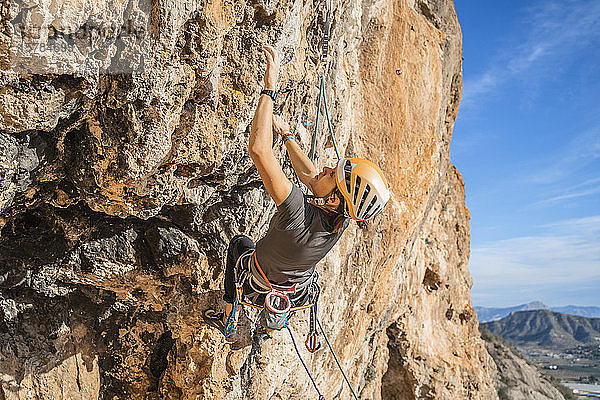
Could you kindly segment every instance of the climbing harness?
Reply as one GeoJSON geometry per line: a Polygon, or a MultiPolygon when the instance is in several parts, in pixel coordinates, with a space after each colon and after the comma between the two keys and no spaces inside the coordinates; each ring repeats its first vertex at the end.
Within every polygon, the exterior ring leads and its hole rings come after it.
{"type": "Polygon", "coordinates": [[[236,294],[231,312],[228,317],[225,327],[226,338],[230,336],[234,330],[235,324],[235,314],[239,305],[245,305],[260,310],[260,319],[256,323],[270,329],[278,329],[287,328],[296,352],[300,360],[319,395],[319,400],[325,400],[308,369],[300,353],[289,325],[289,319],[292,313],[303,309],[310,308],[310,326],[305,345],[308,351],[313,353],[322,347],[318,340],[317,323],[335,359],[355,398],[357,398],[330,344],[317,316],[317,303],[320,291],[317,281],[318,277],[317,272],[308,286],[309,294],[309,303],[302,306],[295,306],[286,294],[296,290],[297,284],[288,289],[279,289],[270,283],[256,259],[255,250],[251,249],[238,258],[234,271],[236,287],[236,294]],[[268,285],[270,290],[265,291],[262,284],[256,280],[250,269],[251,263],[255,265],[264,280],[268,285]],[[253,302],[244,301],[243,286],[246,282],[258,295],[253,297],[253,302]],[[258,297],[266,292],[265,300],[262,306],[256,304],[258,297]],[[242,277],[238,279],[238,272],[242,277]]]}
{"type": "Polygon", "coordinates": [[[295,284],[289,288],[280,287],[270,283],[256,259],[256,252],[252,249],[239,256],[234,269],[234,279],[236,287],[236,294],[231,312],[228,317],[225,327],[226,336],[230,335],[235,325],[235,317],[238,306],[244,305],[260,311],[258,323],[265,328],[280,330],[286,326],[293,312],[314,307],[317,301],[320,290],[316,281],[318,276],[316,272],[308,284],[299,286],[295,284]],[[301,290],[308,289],[308,304],[300,306],[295,306],[287,294],[301,290]],[[249,301],[245,301],[243,287],[246,282],[253,292],[249,297],[249,301]],[[260,282],[251,271],[252,266],[255,266],[267,286],[260,282]],[[260,297],[264,295],[264,301],[260,297]]]}
{"type": "Polygon", "coordinates": [[[259,320],[261,325],[266,328],[279,330],[286,326],[290,315],[291,301],[285,292],[281,292],[273,290],[267,294],[265,298],[265,305],[261,311],[259,320]]]}
{"type": "Polygon", "coordinates": [[[262,277],[269,286],[270,290],[265,296],[264,305],[260,312],[260,316],[259,320],[261,325],[266,328],[279,330],[287,326],[288,320],[290,316],[291,312],[292,303],[287,293],[295,293],[297,285],[295,284],[289,289],[284,291],[276,290],[266,277],[256,258],[256,254],[253,252],[253,260],[262,277]]]}

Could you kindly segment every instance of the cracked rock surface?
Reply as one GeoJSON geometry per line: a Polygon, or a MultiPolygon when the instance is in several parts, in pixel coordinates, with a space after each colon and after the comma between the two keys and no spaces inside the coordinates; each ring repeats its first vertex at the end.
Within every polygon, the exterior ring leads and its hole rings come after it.
{"type": "MultiPolygon", "coordinates": [[[[262,84],[265,63],[259,46],[272,43],[283,55],[277,112],[287,119],[307,152],[310,148],[316,113],[326,3],[297,0],[224,1],[184,0],[0,0],[0,317],[0,399],[304,399],[316,397],[313,386],[299,362],[286,332],[278,332],[264,344],[253,339],[255,312],[245,310],[235,342],[229,343],[215,330],[201,323],[202,309],[221,306],[225,251],[230,238],[241,232],[259,240],[275,210],[246,151],[249,129],[262,84]],[[37,43],[38,53],[26,50],[37,43]]],[[[393,194],[387,209],[363,230],[352,224],[338,244],[318,266],[322,289],[320,319],[355,390],[362,399],[498,399],[492,383],[497,371],[481,340],[469,293],[469,214],[465,206],[462,177],[450,164],[449,145],[462,89],[461,34],[452,0],[334,0],[326,91],[337,144],[344,155],[369,158],[383,167],[393,194]]],[[[351,398],[326,346],[314,354],[300,350],[325,398],[351,398]]],[[[317,136],[317,168],[333,164],[337,158],[322,117],[317,136]]],[[[291,329],[298,341],[303,341],[309,314],[301,311],[292,318],[291,329]]],[[[274,142],[275,153],[291,178],[291,170],[280,142],[274,142]]]]}
{"type": "Polygon", "coordinates": [[[498,392],[500,399],[504,398],[518,400],[564,400],[565,398],[555,385],[558,381],[554,380],[554,384],[538,367],[530,362],[513,346],[499,337],[493,335],[486,327],[481,335],[485,338],[485,346],[489,353],[492,357],[497,368],[497,373],[494,384],[498,392]]]}

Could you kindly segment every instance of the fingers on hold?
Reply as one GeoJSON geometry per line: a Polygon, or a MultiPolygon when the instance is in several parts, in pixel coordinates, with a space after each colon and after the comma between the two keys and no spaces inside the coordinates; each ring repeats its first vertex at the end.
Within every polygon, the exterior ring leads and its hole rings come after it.
{"type": "Polygon", "coordinates": [[[273,56],[272,55],[265,46],[265,47],[262,48],[262,50],[268,62],[272,61],[273,60],[273,56]]]}
{"type": "Polygon", "coordinates": [[[266,45],[264,47],[274,60],[278,60],[277,53],[275,49],[271,46],[266,45]]]}

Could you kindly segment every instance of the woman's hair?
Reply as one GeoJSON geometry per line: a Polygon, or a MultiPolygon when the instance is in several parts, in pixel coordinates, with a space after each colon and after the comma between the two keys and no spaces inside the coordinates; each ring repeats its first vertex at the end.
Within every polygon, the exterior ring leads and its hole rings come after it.
{"type": "Polygon", "coordinates": [[[334,233],[339,232],[342,228],[347,218],[346,207],[346,202],[340,191],[336,188],[334,192],[339,199],[340,203],[335,211],[336,215],[334,216],[332,225],[334,233]]]}
{"type": "MultiPolygon", "coordinates": [[[[337,187],[334,192],[339,199],[340,199],[340,203],[336,210],[335,209],[336,214],[333,218],[333,222],[332,224],[334,233],[339,231],[343,226],[345,222],[349,217],[346,208],[346,201],[337,187]]],[[[366,229],[368,226],[368,221],[357,221],[357,226],[361,229],[366,229]]]]}
{"type": "MultiPolygon", "coordinates": [[[[332,233],[336,233],[340,231],[343,227],[347,220],[350,218],[347,211],[346,201],[341,193],[337,187],[332,193],[323,199],[327,199],[331,196],[335,194],[340,201],[340,203],[336,209],[334,210],[328,207],[325,207],[321,205],[316,206],[327,211],[327,213],[331,215],[331,219],[329,220],[329,224],[332,233]]],[[[364,229],[368,226],[366,221],[357,221],[358,228],[364,229]]]]}

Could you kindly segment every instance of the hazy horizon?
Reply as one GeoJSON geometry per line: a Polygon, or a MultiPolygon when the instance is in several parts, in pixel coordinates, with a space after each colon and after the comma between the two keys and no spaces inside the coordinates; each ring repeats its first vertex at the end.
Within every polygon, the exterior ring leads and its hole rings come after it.
{"type": "MultiPolygon", "coordinates": [[[[510,308],[525,305],[541,301],[534,300],[529,302],[507,305],[502,305],[498,306],[492,305],[491,306],[473,303],[473,307],[496,308],[510,308]]],[[[589,305],[575,304],[568,304],[554,305],[543,302],[540,302],[551,308],[570,307],[595,307],[600,308],[600,305],[596,304],[589,305]]]]}

